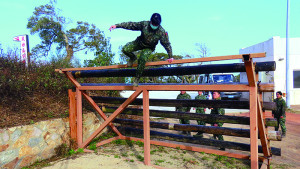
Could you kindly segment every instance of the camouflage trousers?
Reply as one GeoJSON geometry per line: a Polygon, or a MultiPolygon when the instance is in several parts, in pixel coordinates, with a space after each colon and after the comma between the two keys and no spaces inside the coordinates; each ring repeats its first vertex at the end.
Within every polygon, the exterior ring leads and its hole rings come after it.
{"type": "MultiPolygon", "coordinates": [[[[218,137],[218,140],[222,140],[223,141],[224,140],[223,135],[217,134],[213,134],[214,139],[217,139],[218,137]]],[[[218,127],[222,127],[223,125],[223,123],[217,123],[218,127]]],[[[214,124],[211,124],[211,126],[214,126],[214,124]]]]}
{"type": "MultiPolygon", "coordinates": [[[[201,114],[205,114],[205,112],[203,108],[196,108],[196,112],[195,113],[201,114]]],[[[205,127],[206,123],[203,121],[197,120],[198,125],[204,125],[205,127]]],[[[196,135],[196,136],[201,137],[203,137],[203,132],[198,132],[196,135]]]]}
{"type": "Polygon", "coordinates": [[[282,133],[285,134],[286,132],[286,126],[285,125],[286,117],[281,118],[279,117],[275,117],[277,120],[278,124],[276,127],[275,125],[275,130],[278,131],[279,130],[279,124],[281,127],[282,133]]]}
{"type": "Polygon", "coordinates": [[[138,64],[136,73],[136,77],[139,78],[140,78],[142,74],[145,67],[145,65],[149,56],[154,50],[149,48],[146,48],[140,45],[140,43],[136,40],[131,42],[130,42],[125,45],[122,49],[122,52],[127,56],[133,61],[137,59],[136,55],[133,52],[141,50],[141,53],[139,58],[138,59],[138,64]]]}

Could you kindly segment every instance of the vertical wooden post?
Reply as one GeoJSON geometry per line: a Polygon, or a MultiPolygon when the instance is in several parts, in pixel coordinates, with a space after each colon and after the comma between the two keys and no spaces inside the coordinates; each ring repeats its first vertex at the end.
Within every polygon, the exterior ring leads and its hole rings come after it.
{"type": "Polygon", "coordinates": [[[250,88],[249,92],[250,110],[250,139],[251,165],[251,169],[258,169],[258,129],[257,108],[258,104],[257,102],[258,98],[257,87],[257,83],[256,79],[257,75],[255,73],[253,62],[249,55],[243,55],[243,60],[244,62],[247,75],[248,81],[250,88]]]}
{"type": "Polygon", "coordinates": [[[149,108],[149,91],[145,89],[144,91],[143,89],[143,119],[144,137],[144,161],[145,165],[151,165],[150,156],[150,125],[149,108]]]}
{"type": "Polygon", "coordinates": [[[251,160],[251,169],[257,169],[258,167],[258,132],[257,112],[257,87],[250,87],[250,92],[249,90],[250,99],[249,97],[250,103],[250,142],[251,160]]]}
{"type": "Polygon", "coordinates": [[[77,116],[76,109],[76,103],[75,92],[71,91],[73,90],[71,89],[68,90],[69,100],[69,120],[70,132],[70,136],[72,140],[77,142],[77,125],[76,120],[77,116]]]}
{"type": "Polygon", "coordinates": [[[76,98],[77,114],[77,138],[78,148],[83,148],[82,146],[83,140],[82,123],[82,93],[77,87],[76,90],[76,98]]]}

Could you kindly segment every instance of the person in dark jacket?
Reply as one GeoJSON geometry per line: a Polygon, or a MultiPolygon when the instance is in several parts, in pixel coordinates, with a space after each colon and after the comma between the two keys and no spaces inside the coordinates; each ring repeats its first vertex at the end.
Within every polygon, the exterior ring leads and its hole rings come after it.
{"type": "Polygon", "coordinates": [[[283,92],[279,91],[275,93],[277,98],[273,100],[276,104],[276,108],[275,112],[273,109],[272,114],[274,118],[276,118],[278,123],[276,127],[275,128],[275,129],[277,132],[279,128],[279,124],[281,126],[282,136],[285,137],[286,133],[286,128],[285,123],[286,119],[286,115],[285,111],[286,107],[286,103],[284,99],[282,97],[282,93],[283,92]]]}

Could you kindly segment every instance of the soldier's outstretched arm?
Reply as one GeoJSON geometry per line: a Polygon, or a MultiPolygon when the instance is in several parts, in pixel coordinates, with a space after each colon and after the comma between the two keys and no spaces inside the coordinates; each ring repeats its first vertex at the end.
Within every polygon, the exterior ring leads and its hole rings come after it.
{"type": "Polygon", "coordinates": [[[116,28],[121,28],[129,30],[137,31],[142,30],[145,25],[147,25],[147,22],[146,21],[142,21],[140,22],[125,22],[117,24],[116,23],[116,28]]]}

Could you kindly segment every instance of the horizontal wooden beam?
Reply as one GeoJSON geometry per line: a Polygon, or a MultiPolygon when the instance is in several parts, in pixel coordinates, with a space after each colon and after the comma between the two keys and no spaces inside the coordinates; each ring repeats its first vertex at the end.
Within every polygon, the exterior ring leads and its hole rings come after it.
{"type": "MultiPolygon", "coordinates": [[[[138,87],[135,87],[131,85],[133,84],[115,83],[106,84],[100,83],[81,83],[79,87],[78,86],[79,90],[135,90],[138,88],[140,88],[152,91],[179,91],[183,90],[188,91],[220,91],[233,91],[248,92],[249,88],[248,84],[235,83],[229,84],[204,84],[206,85],[198,84],[192,84],[170,83],[155,84],[149,83],[140,83],[138,87]]],[[[261,87],[259,91],[262,92],[273,92],[274,90],[274,84],[260,84],[261,87]]]]}
{"type": "MultiPolygon", "coordinates": [[[[199,100],[191,99],[193,100],[175,99],[149,99],[150,105],[150,106],[154,106],[175,107],[195,107],[214,108],[212,107],[219,108],[242,109],[249,109],[249,101],[245,101],[225,100],[199,100]]],[[[119,104],[123,103],[126,99],[127,98],[113,97],[108,97],[92,96],[91,98],[97,103],[102,103],[119,104]]],[[[264,106],[265,105],[269,105],[268,106],[263,108],[267,109],[276,110],[276,104],[272,102],[265,102],[264,106]]],[[[143,100],[139,98],[137,98],[130,104],[133,105],[141,105],[143,104],[143,100]]]]}
{"type": "MultiPolygon", "coordinates": [[[[216,140],[204,138],[200,138],[188,136],[179,135],[175,134],[161,132],[150,130],[150,134],[151,138],[155,138],[167,140],[182,142],[196,144],[204,145],[230,149],[245,151],[250,151],[250,144],[226,141],[216,140]]],[[[133,128],[127,127],[123,127],[119,126],[117,127],[121,132],[122,133],[127,134],[142,135],[143,131],[142,129],[133,128]]],[[[271,151],[273,155],[281,156],[281,149],[279,148],[271,147],[271,151]]],[[[258,146],[258,152],[260,153],[264,152],[262,150],[262,146],[258,146]]]]}
{"type": "Polygon", "coordinates": [[[153,91],[179,91],[183,90],[188,91],[210,91],[214,90],[215,91],[235,91],[248,92],[249,90],[249,86],[245,84],[234,85],[230,84],[210,85],[185,85],[187,84],[181,85],[153,85],[149,84],[145,85],[141,84],[137,87],[132,86],[132,84],[109,84],[105,85],[101,84],[97,85],[85,84],[80,84],[83,86],[78,86],[79,90],[135,90],[137,89],[153,91]]]}
{"type": "MultiPolygon", "coordinates": [[[[217,61],[226,60],[239,59],[243,59],[243,54],[239,54],[241,55],[236,55],[218,56],[213,57],[197,58],[189,59],[175,60],[171,63],[170,63],[167,61],[149,62],[146,63],[146,66],[150,66],[167,65],[176,64],[191,63],[202,62],[217,61]]],[[[60,72],[60,73],[68,71],[74,71],[89,70],[93,70],[112,69],[126,68],[129,66],[125,65],[113,65],[109,66],[93,67],[75,68],[67,68],[55,69],[56,72],[60,72]]],[[[253,54],[249,54],[251,58],[258,58],[265,57],[265,53],[251,53],[253,54]]],[[[137,65],[138,64],[133,64],[133,67],[136,67],[137,65]]]]}
{"type": "MultiPolygon", "coordinates": [[[[229,64],[217,64],[203,65],[191,66],[171,67],[155,68],[145,69],[141,75],[147,77],[164,76],[179,76],[183,75],[204,74],[217,73],[246,72],[245,68],[244,63],[233,63],[229,64]]],[[[137,69],[104,69],[102,70],[91,70],[73,71],[71,72],[73,76],[77,78],[98,77],[135,77],[137,69]]],[[[255,65],[255,71],[259,72],[260,71],[274,71],[276,67],[276,61],[270,61],[268,62],[257,62],[255,65]]]]}
{"type": "MultiPolygon", "coordinates": [[[[223,123],[240,124],[249,125],[250,123],[250,119],[249,117],[239,116],[217,115],[213,114],[206,114],[190,113],[174,111],[156,110],[150,110],[150,116],[155,117],[174,118],[179,119],[198,120],[203,121],[207,123],[216,123],[220,122],[223,123]]],[[[132,108],[126,108],[122,113],[122,114],[133,115],[143,116],[143,111],[142,109],[132,108]]],[[[277,124],[277,120],[273,118],[267,118],[265,119],[267,127],[268,126],[276,126],[277,124]]],[[[113,113],[117,108],[118,107],[113,107],[105,106],[105,108],[102,108],[105,113],[113,113]]]]}

